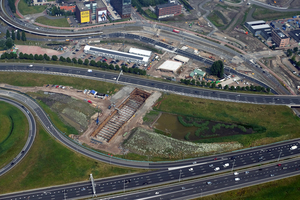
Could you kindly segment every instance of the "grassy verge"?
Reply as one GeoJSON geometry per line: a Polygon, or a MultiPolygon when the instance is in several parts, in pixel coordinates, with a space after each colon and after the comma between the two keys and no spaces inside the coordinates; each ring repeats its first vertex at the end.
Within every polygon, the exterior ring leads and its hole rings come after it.
{"type": "Polygon", "coordinates": [[[255,8],[256,8],[252,15],[253,18],[259,20],[271,20],[285,18],[290,18],[296,15],[300,15],[300,12],[275,12],[272,10],[267,9],[254,5],[252,6],[255,8]]]}
{"type": "Polygon", "coordinates": [[[117,167],[115,166],[99,162],[86,157],[72,151],[57,142],[38,125],[38,133],[35,141],[27,156],[23,160],[23,161],[8,173],[1,177],[0,181],[1,193],[5,193],[23,190],[43,187],[80,181],[88,180],[90,172],[96,178],[108,177],[116,175],[137,172],[143,172],[144,170],[117,167]]]}
{"type": "Polygon", "coordinates": [[[277,106],[257,105],[227,102],[217,101],[180,96],[171,94],[172,95],[164,95],[161,102],[155,109],[165,112],[173,113],[193,117],[198,117],[207,120],[219,121],[226,123],[244,124],[245,126],[249,125],[250,126],[265,127],[266,131],[262,133],[257,132],[253,134],[239,135],[229,136],[217,138],[199,140],[199,142],[225,142],[236,141],[241,143],[246,147],[255,146],[293,138],[300,137],[299,131],[297,130],[297,126],[300,125],[300,119],[294,115],[290,108],[283,106],[277,106]]]}
{"type": "Polygon", "coordinates": [[[124,86],[105,82],[72,77],[59,76],[51,75],[24,73],[23,73],[0,72],[0,81],[1,83],[5,83],[17,86],[28,86],[26,87],[42,86],[45,84],[53,84],[60,85],[71,86],[77,89],[93,89],[99,92],[100,93],[110,94],[110,95],[115,93],[121,89],[124,86]],[[106,92],[109,91],[108,93],[106,92]]]}
{"type": "Polygon", "coordinates": [[[46,25],[60,27],[70,27],[69,22],[68,24],[67,18],[55,19],[49,19],[43,16],[36,18],[35,22],[40,23],[46,25]]]}
{"type": "Polygon", "coordinates": [[[219,24],[219,19],[218,15],[214,12],[212,12],[208,17],[208,19],[217,27],[221,27],[225,25],[220,23],[219,24]]]}
{"type": "MultiPolygon", "coordinates": [[[[267,200],[265,199],[272,200],[277,200],[281,199],[290,200],[294,200],[299,199],[300,177],[300,176],[296,176],[294,177],[288,178],[275,181],[254,186],[248,187],[241,189],[213,195],[201,198],[201,200],[231,200],[235,199],[244,200],[267,200]]],[[[197,200],[200,200],[200,198],[197,198],[197,200]]]]}
{"type": "Polygon", "coordinates": [[[26,142],[28,135],[28,124],[27,120],[25,116],[19,109],[15,107],[10,104],[0,101],[0,168],[9,163],[17,154],[21,152],[22,149],[26,142]]]}
{"type": "Polygon", "coordinates": [[[25,15],[39,13],[43,12],[46,8],[47,7],[46,5],[38,6],[29,6],[24,0],[20,0],[19,4],[18,5],[19,12],[23,15],[25,15]]]}
{"type": "Polygon", "coordinates": [[[144,11],[147,13],[145,14],[150,15],[148,16],[156,19],[157,17],[158,16],[149,9],[148,9],[144,11]]]}

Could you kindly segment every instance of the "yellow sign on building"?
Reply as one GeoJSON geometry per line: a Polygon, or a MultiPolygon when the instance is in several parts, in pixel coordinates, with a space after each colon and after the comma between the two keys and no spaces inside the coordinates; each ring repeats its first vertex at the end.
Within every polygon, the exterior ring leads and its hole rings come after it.
{"type": "Polygon", "coordinates": [[[90,21],[90,16],[89,11],[82,11],[81,14],[81,23],[91,22],[90,21]]]}

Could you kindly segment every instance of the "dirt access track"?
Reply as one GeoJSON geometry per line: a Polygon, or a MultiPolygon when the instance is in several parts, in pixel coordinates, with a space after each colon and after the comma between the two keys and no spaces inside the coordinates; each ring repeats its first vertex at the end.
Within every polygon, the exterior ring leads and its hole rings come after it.
{"type": "Polygon", "coordinates": [[[95,98],[91,95],[86,95],[80,90],[75,89],[67,86],[63,89],[44,85],[43,87],[22,87],[12,86],[5,84],[0,84],[0,87],[14,89],[24,93],[31,92],[36,92],[40,91],[64,94],[83,101],[87,100],[91,100],[92,104],[87,104],[87,105],[95,107],[101,110],[99,117],[99,123],[97,126],[96,121],[98,115],[97,113],[92,116],[90,122],[86,131],[80,136],[76,136],[72,135],[72,138],[77,140],[82,144],[84,143],[95,149],[108,152],[114,154],[119,154],[123,153],[121,145],[125,139],[130,135],[128,133],[125,138],[123,135],[126,132],[130,132],[134,128],[138,126],[142,125],[145,114],[150,110],[157,100],[161,95],[161,93],[156,91],[145,91],[151,93],[151,94],[138,110],[137,110],[135,114],[125,125],[114,137],[109,143],[104,141],[98,142],[92,142],[90,136],[105,119],[110,116],[113,112],[115,108],[108,109],[108,106],[113,103],[117,106],[121,104],[124,99],[135,89],[134,87],[126,86],[119,91],[115,94],[105,99],[95,98]]]}

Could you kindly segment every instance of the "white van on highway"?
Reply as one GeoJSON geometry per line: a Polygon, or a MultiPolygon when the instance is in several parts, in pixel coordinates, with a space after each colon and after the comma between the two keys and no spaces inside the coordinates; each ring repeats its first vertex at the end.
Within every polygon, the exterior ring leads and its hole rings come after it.
{"type": "Polygon", "coordinates": [[[29,65],[28,67],[33,67],[33,65],[29,65]]]}
{"type": "Polygon", "coordinates": [[[297,149],[297,146],[295,145],[291,147],[290,150],[294,150],[297,149]]]}
{"type": "Polygon", "coordinates": [[[88,72],[92,72],[92,69],[88,69],[88,72]]]}

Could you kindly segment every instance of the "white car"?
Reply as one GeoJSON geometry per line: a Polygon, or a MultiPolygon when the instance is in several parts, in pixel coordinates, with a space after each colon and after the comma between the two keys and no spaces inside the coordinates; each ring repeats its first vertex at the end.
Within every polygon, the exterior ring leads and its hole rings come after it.
{"type": "Polygon", "coordinates": [[[193,171],[193,168],[190,168],[189,171],[193,171]]]}
{"type": "Polygon", "coordinates": [[[213,164],[210,164],[209,167],[213,167],[213,164]]]}
{"type": "Polygon", "coordinates": [[[222,166],[225,168],[229,166],[229,163],[226,163],[222,166]]]}
{"type": "Polygon", "coordinates": [[[290,150],[294,150],[297,149],[297,146],[295,145],[291,147],[290,150]]]}
{"type": "Polygon", "coordinates": [[[213,170],[215,171],[219,171],[220,169],[221,168],[217,167],[213,170]]]}
{"type": "Polygon", "coordinates": [[[239,175],[239,173],[238,172],[234,172],[234,175],[239,175]]]}
{"type": "Polygon", "coordinates": [[[246,171],[245,174],[249,174],[249,171],[246,171]]]}
{"type": "Polygon", "coordinates": [[[28,67],[33,67],[33,65],[29,65],[28,67]]]}
{"type": "Polygon", "coordinates": [[[88,72],[92,72],[92,70],[90,69],[88,69],[88,72]]]}
{"type": "Polygon", "coordinates": [[[239,178],[235,178],[235,181],[239,181],[241,179],[239,178]]]}
{"type": "Polygon", "coordinates": [[[160,194],[158,193],[160,192],[155,192],[156,195],[160,194]]]}

